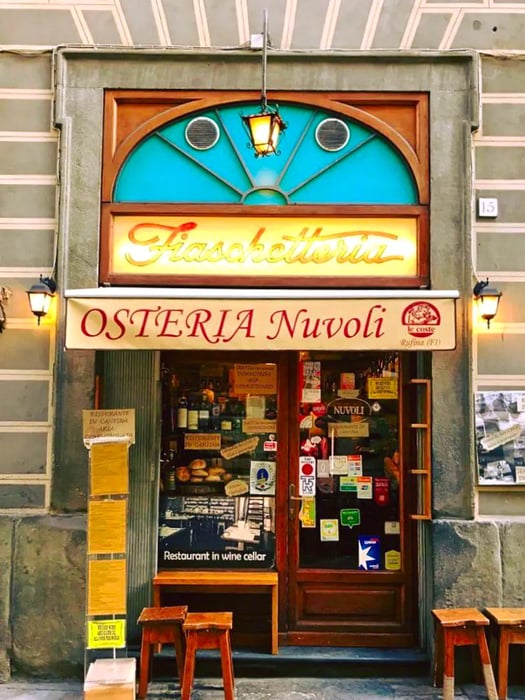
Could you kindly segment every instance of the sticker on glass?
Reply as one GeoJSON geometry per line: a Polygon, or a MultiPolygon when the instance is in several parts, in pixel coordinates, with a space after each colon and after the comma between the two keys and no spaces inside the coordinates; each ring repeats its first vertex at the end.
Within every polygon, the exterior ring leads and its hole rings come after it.
{"type": "Polygon", "coordinates": [[[400,523],[397,521],[385,521],[384,526],[386,536],[387,535],[399,535],[400,533],[400,523]]]}
{"type": "Polygon", "coordinates": [[[360,515],[360,509],[341,509],[340,514],[340,520],[341,526],[351,528],[360,524],[361,520],[360,515]]]}
{"type": "Polygon", "coordinates": [[[301,502],[301,506],[299,514],[299,519],[303,528],[316,528],[316,509],[315,498],[311,497],[304,497],[301,502]]]}
{"type": "Polygon", "coordinates": [[[268,461],[250,461],[250,494],[258,494],[263,493],[267,495],[275,495],[276,471],[276,463],[268,461]]]}
{"type": "Polygon", "coordinates": [[[372,477],[368,476],[356,476],[357,482],[357,499],[372,499],[373,495],[372,488],[372,477]]]}
{"type": "Polygon", "coordinates": [[[308,403],[319,402],[321,399],[321,363],[308,361],[302,363],[302,379],[301,402],[308,403]]]}
{"type": "Polygon", "coordinates": [[[339,541],[339,524],[337,519],[320,519],[320,537],[322,542],[331,541],[339,541]]]}
{"type": "Polygon", "coordinates": [[[389,478],[385,477],[375,477],[373,483],[374,488],[374,492],[373,496],[376,503],[381,506],[384,506],[388,504],[390,499],[389,490],[390,482],[389,478]]]}
{"type": "Polygon", "coordinates": [[[381,550],[380,538],[375,536],[358,536],[358,568],[365,570],[380,570],[381,550]]]}
{"type": "Polygon", "coordinates": [[[339,490],[345,492],[350,492],[357,493],[358,488],[357,483],[357,476],[340,476],[339,479],[339,490]]]}
{"type": "Polygon", "coordinates": [[[350,476],[362,476],[363,472],[363,466],[362,455],[357,454],[347,456],[348,474],[350,476]]]}
{"type": "Polygon", "coordinates": [[[308,456],[301,456],[299,459],[299,496],[315,496],[316,468],[316,462],[315,458],[308,456]]]}
{"type": "Polygon", "coordinates": [[[390,550],[385,553],[385,570],[395,571],[400,570],[401,566],[401,559],[400,552],[395,550],[390,550]]]}

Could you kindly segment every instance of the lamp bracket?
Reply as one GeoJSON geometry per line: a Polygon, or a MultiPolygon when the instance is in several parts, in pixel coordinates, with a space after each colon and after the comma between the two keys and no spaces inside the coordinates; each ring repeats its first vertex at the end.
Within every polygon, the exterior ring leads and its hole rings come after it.
{"type": "Polygon", "coordinates": [[[488,278],[486,281],[481,280],[476,283],[473,289],[473,294],[474,292],[475,297],[479,297],[483,290],[488,286],[489,282],[488,278]]]}
{"type": "Polygon", "coordinates": [[[56,284],[55,280],[51,277],[44,277],[40,276],[40,281],[47,286],[53,295],[56,291],[56,284]]]}

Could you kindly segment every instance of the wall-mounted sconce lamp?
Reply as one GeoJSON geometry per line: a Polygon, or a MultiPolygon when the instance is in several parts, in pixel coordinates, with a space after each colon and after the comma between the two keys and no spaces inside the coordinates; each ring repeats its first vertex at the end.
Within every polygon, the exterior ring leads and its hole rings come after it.
{"type": "Polygon", "coordinates": [[[7,318],[5,310],[5,306],[9,300],[10,296],[12,296],[12,291],[9,287],[0,286],[0,333],[2,333],[6,326],[7,318]]]}
{"type": "Polygon", "coordinates": [[[40,320],[48,313],[50,306],[52,297],[54,296],[56,289],[56,284],[53,278],[43,277],[41,274],[39,283],[33,285],[27,292],[32,313],[37,317],[39,326],[40,324],[40,320]]]}
{"type": "Polygon", "coordinates": [[[487,323],[487,327],[490,328],[490,321],[496,316],[498,309],[500,299],[503,294],[496,289],[489,287],[489,279],[485,281],[478,281],[473,288],[473,293],[478,305],[479,313],[480,317],[484,319],[487,323]]]}
{"type": "Polygon", "coordinates": [[[241,117],[250,139],[250,145],[253,149],[256,157],[265,156],[278,153],[277,148],[280,135],[287,127],[279,113],[277,105],[270,107],[267,102],[266,85],[267,61],[268,33],[268,11],[264,9],[263,18],[262,55],[262,75],[261,108],[260,112],[241,117]]]}

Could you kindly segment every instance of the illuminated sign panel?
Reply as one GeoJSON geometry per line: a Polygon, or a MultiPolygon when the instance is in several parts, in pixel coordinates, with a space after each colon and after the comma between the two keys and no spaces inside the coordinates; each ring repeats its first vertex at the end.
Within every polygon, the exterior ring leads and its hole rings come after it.
{"type": "Polygon", "coordinates": [[[282,278],[291,281],[301,278],[394,278],[418,276],[419,221],[417,216],[389,217],[367,217],[301,216],[297,217],[243,216],[159,216],[112,214],[109,237],[107,274],[111,276],[172,276],[176,278],[216,278],[248,280],[254,277],[265,279],[282,278]]]}
{"type": "Polygon", "coordinates": [[[447,298],[428,299],[422,294],[421,298],[329,299],[177,299],[155,298],[142,299],[94,298],[69,298],[67,302],[66,347],[78,349],[184,349],[259,350],[263,348],[274,350],[380,350],[446,350],[455,348],[455,301],[447,298]]]}

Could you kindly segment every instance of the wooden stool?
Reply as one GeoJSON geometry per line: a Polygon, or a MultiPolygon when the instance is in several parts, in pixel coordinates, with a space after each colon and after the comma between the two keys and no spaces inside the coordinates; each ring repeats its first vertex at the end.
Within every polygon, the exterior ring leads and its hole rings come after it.
{"type": "Polygon", "coordinates": [[[188,613],[183,626],[186,636],[186,653],[181,694],[181,700],[190,700],[194,677],[196,656],[196,650],[201,649],[220,649],[221,663],[225,700],[234,700],[234,682],[230,635],[230,631],[232,627],[232,612],[204,612],[202,613],[188,613]]]}
{"type": "Polygon", "coordinates": [[[187,615],[187,606],[172,606],[170,607],[147,607],[143,609],[137,621],[142,627],[138,697],[146,698],[148,684],[151,673],[152,657],[151,647],[166,643],[174,644],[179,682],[181,682],[185,656],[185,639],[182,630],[182,625],[187,615]]]}
{"type": "Polygon", "coordinates": [[[525,644],[525,608],[486,608],[485,612],[493,623],[493,628],[496,633],[498,641],[497,660],[498,694],[499,700],[506,700],[507,696],[509,655],[509,644],[525,644]]]}
{"type": "Polygon", "coordinates": [[[432,609],[435,627],[435,640],[436,644],[434,662],[434,686],[443,686],[443,700],[454,700],[454,654],[456,646],[477,645],[483,673],[484,682],[489,700],[497,700],[496,686],[484,629],[489,624],[489,620],[478,610],[474,608],[452,609],[432,609]]]}

